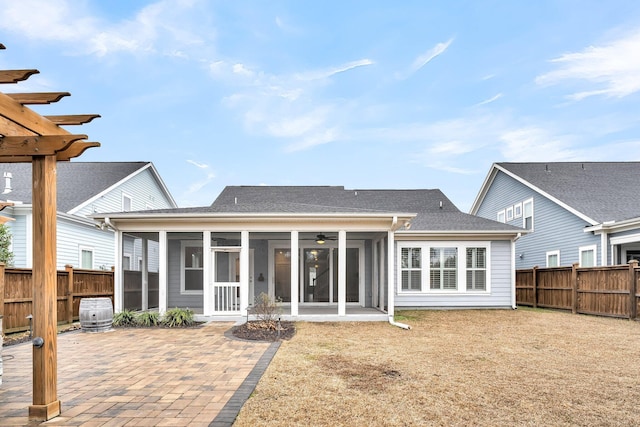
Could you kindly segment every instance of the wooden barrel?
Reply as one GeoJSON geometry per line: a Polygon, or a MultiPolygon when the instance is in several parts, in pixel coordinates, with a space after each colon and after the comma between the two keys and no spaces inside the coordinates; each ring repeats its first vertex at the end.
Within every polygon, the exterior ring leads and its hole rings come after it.
{"type": "Polygon", "coordinates": [[[112,303],[110,298],[102,297],[104,298],[85,298],[81,299],[79,309],[79,316],[81,328],[84,332],[104,332],[112,329],[113,317],[113,310],[112,303]]]}

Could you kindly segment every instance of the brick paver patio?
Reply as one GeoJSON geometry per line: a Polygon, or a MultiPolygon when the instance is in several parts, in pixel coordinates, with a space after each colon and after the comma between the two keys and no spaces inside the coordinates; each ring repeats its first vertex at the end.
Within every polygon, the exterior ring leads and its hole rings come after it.
{"type": "MultiPolygon", "coordinates": [[[[223,334],[233,325],[229,323],[210,323],[199,328],[185,329],[122,329],[101,333],[70,332],[58,335],[58,397],[62,404],[62,415],[40,425],[92,426],[209,426],[215,418],[217,426],[233,420],[235,409],[243,403],[242,396],[248,396],[247,387],[255,384],[277,347],[268,343],[240,341],[228,338],[223,334]]],[[[0,426],[39,425],[28,423],[28,407],[32,402],[32,367],[30,342],[3,348],[4,369],[3,382],[0,388],[0,426]]]]}

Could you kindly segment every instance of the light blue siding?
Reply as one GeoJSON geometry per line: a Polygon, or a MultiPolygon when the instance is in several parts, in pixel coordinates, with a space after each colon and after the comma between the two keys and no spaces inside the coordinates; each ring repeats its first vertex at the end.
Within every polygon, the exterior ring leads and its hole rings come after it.
{"type": "Polygon", "coordinates": [[[115,236],[113,232],[99,229],[91,224],[82,224],[75,221],[64,219],[59,219],[57,223],[57,269],[64,269],[65,265],[71,265],[75,268],[80,268],[81,264],[80,257],[80,248],[85,247],[93,252],[93,269],[103,269],[110,270],[114,264],[114,254],[115,236]]]}
{"type": "MultiPolygon", "coordinates": [[[[600,264],[600,237],[593,234],[584,232],[584,228],[590,224],[562,207],[500,171],[498,171],[478,210],[477,215],[483,217],[495,220],[498,211],[502,210],[533,197],[533,233],[522,236],[516,243],[516,269],[530,268],[534,266],[546,267],[546,252],[560,250],[560,265],[570,265],[579,261],[579,246],[597,245],[597,263],[600,264]]],[[[523,218],[514,218],[509,224],[523,227],[523,218]]]]}
{"type": "Polygon", "coordinates": [[[159,182],[155,178],[149,167],[143,171],[128,179],[99,198],[75,213],[80,216],[87,216],[97,212],[119,212],[123,210],[122,205],[123,193],[131,198],[131,210],[134,211],[150,209],[160,209],[173,207],[170,200],[165,195],[159,182]]]}
{"type": "MultiPolygon", "coordinates": [[[[417,308],[421,307],[430,308],[512,308],[512,294],[513,272],[511,266],[511,241],[492,241],[490,244],[491,264],[490,293],[482,293],[466,292],[439,294],[435,292],[428,292],[405,294],[396,292],[395,299],[395,306],[405,308],[417,308]]],[[[399,270],[396,264],[396,284],[399,284],[399,270]]],[[[436,246],[441,242],[429,242],[429,245],[436,246]]]]}
{"type": "Polygon", "coordinates": [[[27,250],[32,246],[27,243],[27,220],[31,216],[23,215],[15,215],[14,217],[15,221],[8,222],[7,225],[9,226],[12,237],[12,249],[14,257],[14,267],[27,267],[27,260],[31,257],[27,257],[27,250]]]}

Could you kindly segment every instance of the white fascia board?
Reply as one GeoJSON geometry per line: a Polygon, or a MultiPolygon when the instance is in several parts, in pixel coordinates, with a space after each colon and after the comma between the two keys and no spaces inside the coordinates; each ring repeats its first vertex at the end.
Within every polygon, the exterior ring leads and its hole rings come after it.
{"type": "Polygon", "coordinates": [[[586,232],[594,232],[595,234],[621,232],[636,229],[640,229],[640,217],[637,217],[626,220],[615,222],[617,221],[607,221],[595,225],[590,227],[585,227],[583,231],[586,232]]]}
{"type": "MultiPolygon", "coordinates": [[[[253,214],[232,215],[226,214],[170,215],[155,214],[141,215],[122,214],[110,215],[95,215],[91,217],[100,222],[108,220],[113,226],[122,231],[156,231],[160,229],[168,231],[194,231],[206,228],[214,228],[219,231],[232,231],[245,230],[255,232],[277,231],[278,232],[296,230],[300,232],[343,230],[350,232],[365,231],[369,232],[374,231],[386,232],[394,227],[393,219],[394,215],[373,213],[361,214],[288,214],[277,215],[271,214],[253,214]]],[[[412,214],[400,214],[396,216],[403,224],[416,216],[412,214]]]]}
{"type": "Polygon", "coordinates": [[[497,173],[496,165],[497,164],[493,163],[473,203],[469,212],[472,215],[476,215],[478,210],[486,195],[497,173]]]}
{"type": "Polygon", "coordinates": [[[600,223],[599,222],[578,211],[565,203],[532,184],[528,181],[515,174],[496,164],[495,163],[495,168],[500,171],[504,173],[517,181],[530,188],[539,194],[550,200],[568,211],[592,225],[596,225],[600,223]]]}
{"type": "Polygon", "coordinates": [[[81,217],[76,215],[72,215],[58,211],[57,216],[59,219],[63,219],[67,221],[80,224],[91,227],[94,227],[100,223],[90,218],[81,217]]]}
{"type": "Polygon", "coordinates": [[[434,239],[432,238],[444,239],[448,238],[458,240],[463,238],[500,239],[498,240],[512,239],[528,233],[526,230],[518,231],[472,230],[443,230],[441,231],[397,231],[395,234],[398,240],[405,238],[408,239],[434,239]]]}
{"type": "Polygon", "coordinates": [[[151,170],[155,178],[160,185],[165,195],[168,199],[169,200],[172,207],[177,208],[178,206],[174,199],[165,183],[162,179],[160,175],[154,165],[150,162],[148,166],[151,170]]]}
{"type": "Polygon", "coordinates": [[[248,219],[258,219],[262,220],[271,218],[275,220],[284,219],[338,219],[342,218],[351,220],[356,219],[389,219],[390,223],[396,218],[399,221],[407,222],[416,217],[417,214],[409,213],[254,213],[223,213],[219,212],[207,213],[179,213],[175,214],[169,213],[146,213],[144,214],[132,212],[127,213],[97,214],[89,215],[97,220],[102,220],[107,217],[113,220],[143,220],[147,219],[152,220],[164,219],[170,221],[188,219],[238,220],[246,221],[248,219]]]}

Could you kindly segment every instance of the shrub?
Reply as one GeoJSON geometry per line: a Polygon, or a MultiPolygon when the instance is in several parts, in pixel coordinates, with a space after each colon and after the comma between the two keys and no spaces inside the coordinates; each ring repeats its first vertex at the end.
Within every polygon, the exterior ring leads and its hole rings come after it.
{"type": "Polygon", "coordinates": [[[193,311],[189,309],[181,308],[176,307],[167,311],[163,318],[162,324],[168,327],[181,327],[190,326],[194,324],[193,311]]]}
{"type": "Polygon", "coordinates": [[[136,321],[137,325],[145,327],[159,326],[159,312],[147,311],[141,313],[137,315],[136,321]]]}
{"type": "Polygon", "coordinates": [[[275,330],[277,326],[277,322],[278,318],[281,313],[281,309],[276,300],[270,297],[266,293],[261,293],[257,298],[252,311],[258,322],[262,324],[262,327],[275,330]]]}
{"type": "Polygon", "coordinates": [[[125,309],[125,310],[115,314],[113,318],[113,325],[119,327],[128,327],[136,325],[136,316],[134,312],[130,310],[125,309]]]}

